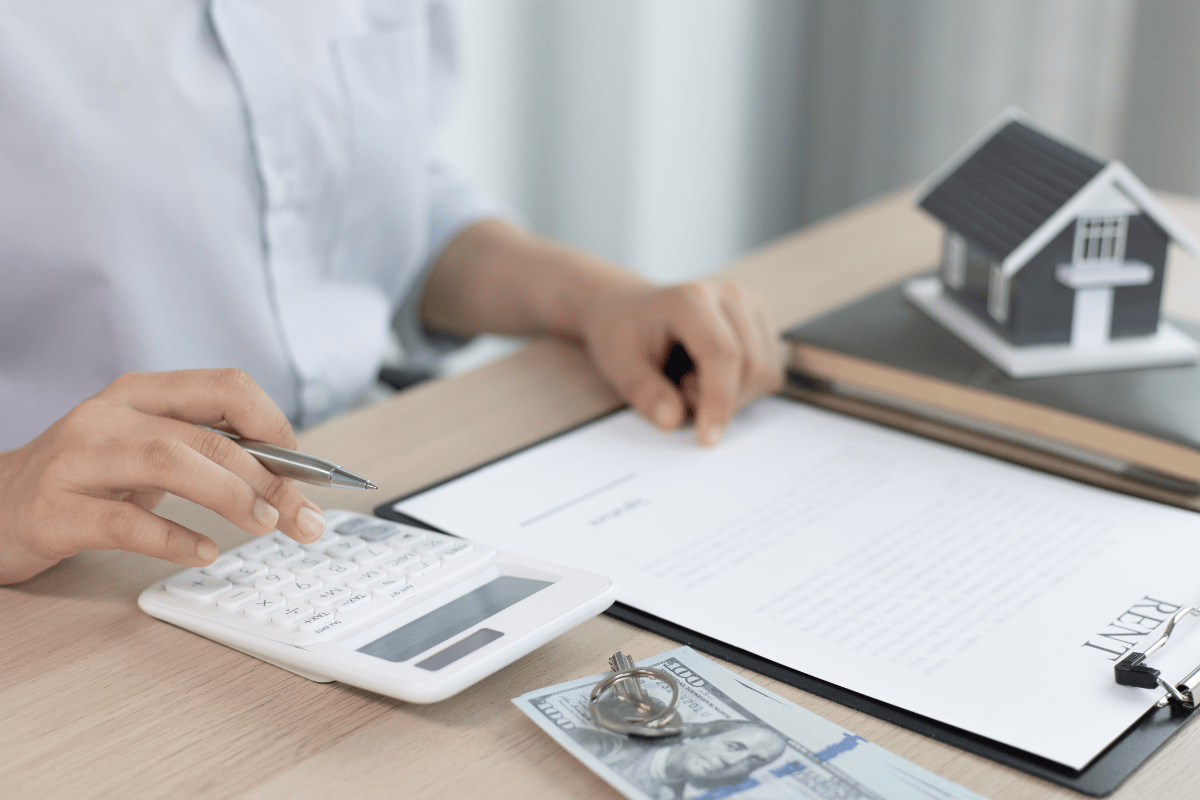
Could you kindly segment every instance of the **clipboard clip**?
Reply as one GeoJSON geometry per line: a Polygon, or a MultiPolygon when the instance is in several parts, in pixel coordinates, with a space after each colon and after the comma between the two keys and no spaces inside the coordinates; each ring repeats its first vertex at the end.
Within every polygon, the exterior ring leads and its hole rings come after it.
{"type": "Polygon", "coordinates": [[[1168,622],[1161,636],[1142,652],[1131,653],[1114,666],[1115,680],[1119,685],[1152,689],[1161,687],[1168,694],[1155,704],[1160,708],[1172,703],[1185,710],[1194,710],[1200,703],[1200,666],[1195,667],[1182,681],[1174,685],[1162,679],[1160,670],[1150,667],[1146,662],[1149,657],[1166,645],[1177,623],[1189,615],[1200,616],[1200,608],[1184,607],[1174,614],[1168,622]]]}

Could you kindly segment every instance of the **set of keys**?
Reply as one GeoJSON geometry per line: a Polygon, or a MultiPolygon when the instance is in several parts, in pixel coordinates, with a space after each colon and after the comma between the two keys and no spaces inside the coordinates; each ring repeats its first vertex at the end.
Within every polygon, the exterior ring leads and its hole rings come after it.
{"type": "Polygon", "coordinates": [[[618,651],[608,660],[612,673],[600,681],[592,690],[589,703],[593,719],[601,727],[620,734],[652,738],[675,736],[683,731],[683,721],[677,710],[679,698],[679,685],[674,676],[661,669],[636,666],[631,658],[618,651]],[[649,694],[641,684],[641,678],[656,679],[671,690],[671,699],[665,703],[649,694]]]}

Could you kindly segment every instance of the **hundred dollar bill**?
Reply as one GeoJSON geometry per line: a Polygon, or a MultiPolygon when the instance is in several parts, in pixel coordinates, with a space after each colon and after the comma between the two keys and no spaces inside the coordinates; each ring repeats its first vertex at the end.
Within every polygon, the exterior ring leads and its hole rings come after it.
{"type": "MultiPolygon", "coordinates": [[[[682,735],[653,739],[624,736],[602,729],[592,719],[588,703],[591,690],[608,672],[523,694],[512,701],[565,748],[630,800],[674,800],[681,798],[768,800],[787,798],[825,798],[851,800],[980,800],[980,796],[921,768],[815,714],[736,675],[685,646],[637,663],[669,671],[680,685],[679,710],[685,724],[682,735]]],[[[666,703],[670,691],[656,680],[642,679],[643,689],[666,703]]]]}

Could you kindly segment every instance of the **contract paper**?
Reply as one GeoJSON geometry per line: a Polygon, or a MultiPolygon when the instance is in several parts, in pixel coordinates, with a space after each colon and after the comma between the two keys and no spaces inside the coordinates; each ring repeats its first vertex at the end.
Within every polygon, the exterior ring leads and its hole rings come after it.
{"type": "MultiPolygon", "coordinates": [[[[1115,685],[1113,663],[1158,638],[1170,613],[1200,600],[1195,551],[1200,535],[1200,517],[1185,511],[1101,490],[773,396],[755,403],[734,420],[718,448],[699,448],[690,430],[661,434],[628,410],[612,415],[397,503],[395,509],[444,530],[511,551],[604,574],[617,581],[621,602],[821,679],[1080,770],[1160,699],[1160,692],[1115,685]]],[[[1200,627],[1185,620],[1153,663],[1168,678],[1181,677],[1200,660],[1200,627]]]]}

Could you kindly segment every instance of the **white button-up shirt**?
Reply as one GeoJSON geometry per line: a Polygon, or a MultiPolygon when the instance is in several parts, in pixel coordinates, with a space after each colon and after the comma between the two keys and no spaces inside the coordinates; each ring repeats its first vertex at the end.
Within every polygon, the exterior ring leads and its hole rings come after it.
{"type": "Polygon", "coordinates": [[[0,0],[0,450],[21,445],[121,372],[237,365],[252,374],[290,417],[306,424],[357,398],[376,376],[391,323],[409,354],[428,355],[440,345],[422,331],[417,314],[424,270],[459,229],[498,210],[451,173],[436,156],[431,137],[454,82],[454,47],[451,8],[430,0],[0,0]]]}

